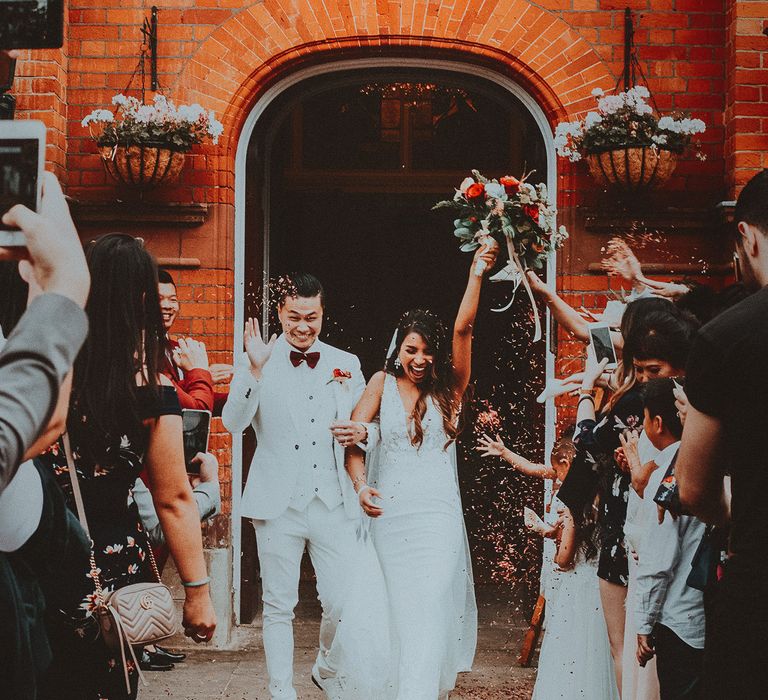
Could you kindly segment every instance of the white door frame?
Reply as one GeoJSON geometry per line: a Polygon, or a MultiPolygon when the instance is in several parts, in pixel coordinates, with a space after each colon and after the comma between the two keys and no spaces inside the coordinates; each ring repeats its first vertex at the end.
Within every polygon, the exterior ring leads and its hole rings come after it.
{"type": "MultiPolygon", "coordinates": [[[[546,150],[547,166],[547,186],[551,197],[556,201],[556,170],[557,162],[551,127],[542,109],[530,94],[511,78],[488,68],[462,61],[406,58],[371,57],[359,59],[331,61],[296,71],[272,86],[260,97],[249,113],[239,137],[235,161],[234,298],[235,302],[233,352],[236,358],[242,351],[242,329],[244,324],[245,274],[244,256],[246,233],[246,169],[248,148],[255,126],[270,104],[284,91],[309,78],[336,72],[365,69],[398,68],[419,68],[458,73],[486,79],[506,89],[521,101],[533,117],[542,134],[546,150]]],[[[235,623],[240,624],[240,580],[242,519],[238,515],[240,509],[242,470],[242,435],[232,435],[232,492],[233,602],[235,623]]],[[[555,404],[550,398],[545,405],[545,450],[548,455],[555,436],[555,404]]],[[[547,311],[544,341],[546,345],[546,378],[548,382],[554,375],[554,357],[549,351],[549,312],[547,311]]],[[[548,284],[555,287],[556,262],[553,254],[548,261],[548,284]]]]}

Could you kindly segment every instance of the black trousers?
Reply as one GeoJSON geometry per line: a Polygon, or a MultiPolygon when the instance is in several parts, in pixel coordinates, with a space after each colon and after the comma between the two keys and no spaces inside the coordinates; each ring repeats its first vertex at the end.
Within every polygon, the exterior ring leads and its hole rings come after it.
{"type": "Polygon", "coordinates": [[[702,692],[702,686],[704,650],[692,647],[686,643],[670,629],[663,625],[657,624],[654,629],[654,635],[657,664],[657,673],[659,681],[661,700],[699,700],[702,692]]]}
{"type": "Polygon", "coordinates": [[[721,700],[725,698],[737,700],[764,697],[768,667],[768,573],[764,564],[757,568],[735,559],[728,562],[724,577],[716,586],[710,597],[707,612],[707,630],[705,654],[705,683],[702,697],[708,700],[721,700]]]}

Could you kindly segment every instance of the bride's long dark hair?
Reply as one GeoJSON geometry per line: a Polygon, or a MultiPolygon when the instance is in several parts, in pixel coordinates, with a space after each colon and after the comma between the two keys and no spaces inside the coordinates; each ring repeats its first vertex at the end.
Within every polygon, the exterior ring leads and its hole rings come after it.
{"type": "Polygon", "coordinates": [[[396,361],[405,338],[411,333],[417,333],[424,341],[428,353],[434,357],[423,382],[418,385],[420,393],[408,422],[409,435],[413,445],[420,447],[423,441],[424,433],[422,421],[427,409],[427,399],[432,396],[442,416],[444,431],[448,438],[446,446],[455,441],[462,429],[462,417],[463,396],[458,396],[452,382],[452,364],[451,351],[445,327],[436,315],[426,310],[417,309],[406,312],[401,318],[396,332],[395,349],[386,360],[385,371],[397,378],[403,375],[403,369],[396,361]]]}

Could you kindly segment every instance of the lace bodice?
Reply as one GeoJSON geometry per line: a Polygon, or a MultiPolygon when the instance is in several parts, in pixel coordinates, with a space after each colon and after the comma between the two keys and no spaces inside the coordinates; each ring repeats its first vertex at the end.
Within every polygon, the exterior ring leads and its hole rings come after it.
{"type": "Polygon", "coordinates": [[[408,418],[400,396],[395,377],[388,374],[385,379],[380,409],[381,447],[383,460],[390,461],[398,458],[418,456],[423,459],[428,453],[439,452],[445,453],[445,446],[447,439],[443,426],[442,414],[431,398],[427,402],[427,409],[422,421],[424,436],[421,446],[413,445],[408,434],[408,418]]]}

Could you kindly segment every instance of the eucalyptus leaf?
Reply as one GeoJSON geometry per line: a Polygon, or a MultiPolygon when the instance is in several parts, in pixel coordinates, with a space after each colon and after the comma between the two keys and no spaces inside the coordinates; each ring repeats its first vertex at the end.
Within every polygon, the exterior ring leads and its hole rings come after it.
{"type": "Polygon", "coordinates": [[[475,241],[465,243],[460,246],[460,250],[463,252],[471,252],[477,249],[480,245],[475,241]]]}

